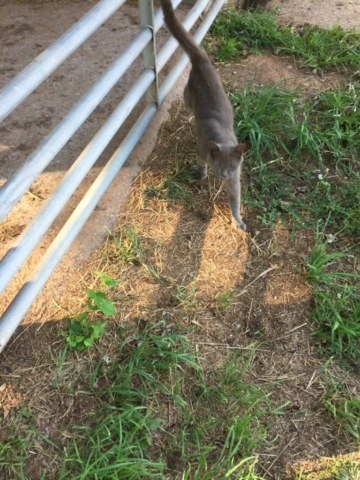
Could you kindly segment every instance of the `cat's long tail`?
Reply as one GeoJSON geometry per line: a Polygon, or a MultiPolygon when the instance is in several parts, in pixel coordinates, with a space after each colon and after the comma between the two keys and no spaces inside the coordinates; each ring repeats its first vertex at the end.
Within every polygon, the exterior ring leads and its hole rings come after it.
{"type": "Polygon", "coordinates": [[[177,18],[171,2],[171,0],[161,0],[161,4],[163,11],[166,24],[170,31],[188,55],[192,63],[203,59],[207,58],[206,53],[198,46],[190,35],[185,29],[177,18]]]}

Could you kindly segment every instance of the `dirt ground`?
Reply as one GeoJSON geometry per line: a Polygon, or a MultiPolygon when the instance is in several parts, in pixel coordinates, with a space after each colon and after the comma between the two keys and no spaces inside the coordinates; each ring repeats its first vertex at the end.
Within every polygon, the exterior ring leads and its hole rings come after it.
{"type": "MultiPolygon", "coordinates": [[[[199,208],[194,211],[178,206],[167,206],[155,199],[143,204],[139,199],[143,188],[161,178],[163,159],[175,154],[192,159],[194,155],[194,136],[188,114],[183,109],[179,86],[172,97],[178,97],[168,114],[171,119],[162,126],[154,151],[156,128],[143,141],[148,148],[127,162],[130,182],[148,157],[119,214],[120,205],[117,196],[121,188],[121,199],[126,197],[121,173],[86,229],[82,231],[70,253],[37,304],[0,358],[0,376],[6,386],[0,393],[0,401],[6,404],[9,419],[20,405],[29,404],[38,415],[37,428],[56,443],[64,417],[74,418],[90,406],[79,394],[72,409],[65,396],[52,391],[53,370],[47,347],[56,348],[61,343],[59,319],[79,311],[84,302],[84,288],[93,281],[93,273],[103,262],[106,244],[89,256],[102,238],[92,232],[98,225],[103,234],[110,225],[118,232],[124,224],[141,233],[142,240],[151,246],[148,262],[173,283],[188,285],[193,277],[194,265],[198,265],[197,284],[200,298],[213,298],[217,292],[232,289],[238,293],[247,289],[229,309],[220,314],[210,301],[202,319],[183,318],[184,324],[199,327],[193,339],[207,356],[213,345],[219,352],[222,347],[249,344],[258,332],[266,332],[267,348],[260,352],[251,374],[257,382],[284,381],[278,398],[279,404],[289,399],[293,412],[303,408],[307,414],[300,416],[285,415],[271,429],[272,436],[279,434],[279,442],[259,453],[262,475],[266,478],[290,478],[297,462],[310,458],[350,452],[356,448],[347,434],[339,430],[319,401],[325,387],[319,373],[324,361],[317,355],[306,316],[312,292],[302,276],[304,256],[310,252],[314,242],[314,233],[304,232],[293,239],[281,225],[275,230],[276,238],[245,208],[244,218],[248,226],[248,234],[241,235],[230,228],[225,195],[212,175],[203,186],[198,187],[199,208]],[[65,275],[66,292],[58,286],[65,275]],[[221,276],[216,274],[221,258],[221,276]]],[[[91,45],[81,49],[78,57],[60,75],[71,78],[72,86],[59,95],[60,102],[50,108],[55,92],[59,92],[61,79],[51,78],[18,116],[12,115],[1,134],[0,166],[5,179],[13,165],[21,163],[43,137],[89,85],[101,62],[107,63],[116,54],[119,36],[126,35],[115,26],[121,21],[128,22],[131,33],[139,27],[131,22],[137,8],[130,4],[123,12],[124,16],[107,22],[91,45]],[[99,46],[110,35],[112,47],[105,58],[99,46]],[[81,64],[80,78],[74,67],[81,64]],[[39,113],[34,123],[34,109],[39,113]]],[[[0,23],[9,27],[0,39],[5,45],[1,52],[2,85],[20,69],[48,43],[50,34],[55,38],[82,14],[84,2],[22,3],[2,1],[0,5],[0,23]],[[13,66],[13,58],[19,58],[19,68],[13,66]]],[[[264,56],[249,55],[242,63],[222,66],[220,72],[225,82],[242,89],[246,82],[273,83],[284,78],[289,88],[300,86],[311,91],[330,87],[340,79],[334,74],[320,75],[297,70],[291,59],[268,54],[264,56]]],[[[95,132],[121,94],[116,92],[94,114],[95,120],[77,134],[72,142],[32,188],[17,210],[11,224],[4,222],[2,247],[5,251],[62,176],[69,157],[73,160],[95,132]]],[[[346,28],[359,28],[360,0],[350,2],[330,0],[275,0],[268,5],[279,7],[282,22],[302,25],[306,23],[327,27],[337,23],[346,28]]],[[[132,298],[140,297],[144,306],[160,305],[170,312],[177,309],[165,290],[141,275],[134,265],[125,274],[133,275],[134,285],[119,293],[123,302],[118,315],[119,322],[130,325],[139,313],[132,304],[132,298]]],[[[33,266],[49,241],[49,237],[30,261],[33,266]]],[[[36,478],[36,466],[29,465],[29,478],[36,478]]],[[[112,337],[110,330],[101,340],[104,345],[112,337]]],[[[76,203],[77,193],[67,208],[71,211],[76,203]]],[[[350,387],[355,391],[359,387],[354,378],[350,387]]],[[[60,223],[53,226],[52,236],[60,227],[60,223]]],[[[98,172],[98,164],[92,174],[93,179],[98,172]]],[[[315,470],[312,462],[309,472],[315,470]]]]}
{"type": "Polygon", "coordinates": [[[333,26],[338,25],[346,29],[352,29],[359,30],[360,6],[360,0],[272,0],[269,4],[270,7],[278,7],[283,24],[284,23],[289,24],[294,26],[308,24],[314,26],[319,26],[325,28],[330,28],[333,26]]]}

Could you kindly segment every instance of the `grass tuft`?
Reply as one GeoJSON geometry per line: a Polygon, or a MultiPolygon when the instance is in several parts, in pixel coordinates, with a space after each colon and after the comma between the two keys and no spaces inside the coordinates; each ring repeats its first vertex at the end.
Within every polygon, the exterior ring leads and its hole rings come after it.
{"type": "Polygon", "coordinates": [[[194,200],[189,187],[196,179],[194,172],[189,167],[187,162],[180,161],[176,163],[176,169],[168,169],[164,172],[163,176],[160,180],[156,181],[151,185],[146,186],[143,192],[144,199],[155,197],[161,201],[171,203],[180,201],[190,205],[194,205],[194,200]]]}
{"type": "Polygon", "coordinates": [[[329,30],[307,25],[298,28],[278,25],[276,23],[276,13],[263,10],[259,10],[255,12],[245,12],[240,14],[233,9],[229,9],[218,16],[211,29],[211,33],[213,38],[210,47],[211,51],[219,61],[238,60],[245,54],[252,53],[262,53],[263,48],[271,48],[276,53],[293,54],[301,67],[332,69],[346,71],[352,67],[357,68],[360,51],[360,35],[353,31],[345,31],[341,28],[336,26],[329,30]]]}
{"type": "Polygon", "coordinates": [[[304,98],[300,91],[281,90],[281,85],[253,87],[248,87],[231,95],[235,113],[236,134],[240,142],[246,142],[250,145],[246,159],[244,171],[249,173],[250,181],[244,196],[245,203],[260,210],[258,217],[266,224],[274,228],[276,221],[281,218],[285,222],[290,220],[300,226],[310,226],[315,227],[317,219],[330,217],[330,222],[337,230],[341,230],[345,233],[358,235],[360,231],[360,174],[357,156],[360,149],[360,137],[358,133],[358,125],[360,121],[360,111],[358,107],[360,84],[351,84],[345,92],[341,87],[304,98]]]}
{"type": "Polygon", "coordinates": [[[352,362],[356,365],[360,365],[360,273],[352,273],[358,269],[354,268],[355,258],[348,253],[348,249],[329,251],[329,241],[318,227],[316,241],[311,255],[307,262],[307,278],[312,283],[314,294],[315,305],[312,313],[312,317],[317,327],[316,335],[321,339],[325,347],[331,354],[352,362]]]}
{"type": "Polygon", "coordinates": [[[244,377],[253,360],[255,352],[251,350],[247,357],[237,353],[230,355],[222,364],[212,368],[206,376],[202,367],[203,359],[193,353],[190,342],[182,332],[168,332],[162,322],[152,326],[139,324],[139,332],[127,337],[119,345],[119,356],[108,365],[103,360],[93,368],[89,383],[91,390],[88,395],[94,395],[101,401],[101,408],[87,419],[82,426],[75,426],[72,430],[73,439],[68,447],[60,479],[84,479],[88,478],[109,479],[165,478],[166,474],[182,475],[182,479],[202,479],[225,478],[260,479],[255,472],[256,459],[253,455],[253,450],[267,435],[263,417],[280,412],[281,408],[272,409],[270,403],[270,392],[245,382],[244,377]],[[167,411],[170,407],[174,426],[170,428],[167,411]],[[97,389],[98,382],[107,383],[105,387],[97,389]]]}
{"type": "Polygon", "coordinates": [[[322,400],[326,409],[330,412],[335,420],[349,433],[358,441],[360,440],[360,401],[357,395],[347,389],[344,384],[344,378],[337,378],[329,371],[328,366],[331,362],[330,359],[323,368],[323,375],[325,382],[325,392],[323,395],[322,400]]]}

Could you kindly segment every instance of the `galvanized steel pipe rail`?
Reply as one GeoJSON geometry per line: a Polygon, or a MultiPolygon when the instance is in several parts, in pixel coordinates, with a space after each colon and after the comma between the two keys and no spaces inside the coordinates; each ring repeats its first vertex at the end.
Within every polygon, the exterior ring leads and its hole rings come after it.
{"type": "MultiPolygon", "coordinates": [[[[80,127],[109,92],[137,57],[152,39],[153,33],[150,26],[145,26],[141,31],[110,66],[96,83],[88,91],[38,147],[26,160],[20,168],[0,189],[0,222],[4,219],[37,177],[46,167],[80,127]]],[[[0,115],[10,109],[9,105],[17,105],[24,99],[23,92],[27,91],[23,85],[26,72],[33,79],[37,78],[35,88],[50,75],[48,64],[44,61],[49,57],[51,51],[52,64],[58,66],[64,59],[65,52],[69,52],[65,58],[76,49],[70,49],[69,39],[79,42],[79,37],[84,38],[84,18],[89,24],[93,17],[90,13],[94,11],[95,7],[58,40],[25,69],[12,81],[0,91],[0,115]],[[76,34],[75,26],[80,29],[81,36],[76,34]],[[60,48],[64,44],[64,51],[60,48]]],[[[154,29],[156,33],[163,24],[162,10],[159,10],[154,19],[154,29]]],[[[174,6],[178,5],[182,0],[174,0],[174,6]]],[[[117,3],[123,4],[125,0],[117,3]]],[[[31,93],[32,89],[27,94],[31,93]]]]}
{"type": "Polygon", "coordinates": [[[69,56],[117,10],[126,0],[102,0],[96,5],[46,50],[41,54],[0,91],[0,122],[12,111],[36,88],[69,56]]]}
{"type": "MultiPolygon", "coordinates": [[[[21,289],[0,320],[0,352],[2,351],[29,308],[59,262],[78,234],[97,204],[149,125],[159,106],[155,102],[151,102],[97,178],[51,245],[35,271],[21,289]]],[[[17,242],[20,248],[19,258],[16,254],[16,245],[11,249],[0,264],[0,284],[7,284],[9,279],[2,283],[3,275],[14,260],[15,272],[34,247],[98,157],[137,102],[154,80],[156,75],[154,69],[147,69],[120,103],[74,164],[33,222],[23,233],[17,242]],[[26,248],[27,240],[32,244],[26,248]],[[55,215],[51,212],[54,207],[55,215]]],[[[161,105],[186,66],[188,59],[184,54],[158,90],[157,98],[161,105]]],[[[224,3],[224,0],[216,0],[194,37],[197,42],[201,41],[224,3]]],[[[157,61],[157,70],[161,69],[176,47],[177,42],[171,39],[160,52],[157,61]]],[[[188,30],[202,12],[208,0],[200,0],[191,11],[185,22],[185,28],[188,30]]],[[[162,17],[161,11],[156,14],[154,22],[154,30],[160,28],[162,17]]],[[[108,3],[104,1],[97,5],[108,3]]],[[[139,35],[143,35],[144,29],[139,35]]]]}

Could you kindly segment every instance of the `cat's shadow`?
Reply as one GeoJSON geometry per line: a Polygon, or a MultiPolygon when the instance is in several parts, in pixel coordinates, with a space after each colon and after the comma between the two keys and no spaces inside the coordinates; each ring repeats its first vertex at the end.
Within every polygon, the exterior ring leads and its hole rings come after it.
{"type": "MultiPolygon", "coordinates": [[[[276,337],[278,325],[282,331],[287,326],[283,314],[299,302],[308,301],[311,295],[302,275],[295,273],[292,263],[303,261],[303,248],[294,247],[295,239],[291,239],[285,227],[277,226],[273,232],[256,217],[256,213],[245,205],[242,214],[247,227],[247,233],[237,230],[232,226],[227,197],[220,180],[210,171],[207,180],[197,180],[192,168],[196,163],[196,143],[193,119],[185,109],[182,102],[177,102],[171,112],[171,120],[163,125],[149,170],[152,178],[157,180],[163,194],[180,192],[180,200],[175,197],[150,205],[152,211],[159,210],[158,221],[149,226],[150,230],[164,229],[164,237],[168,238],[157,256],[159,269],[167,284],[159,288],[153,299],[160,309],[176,309],[176,316],[181,308],[186,313],[180,316],[184,321],[197,324],[212,338],[227,338],[232,344],[237,341],[243,343],[254,336],[276,337]],[[297,258],[290,258],[286,250],[298,250],[297,258]]],[[[243,190],[247,189],[246,158],[245,154],[245,174],[242,178],[243,190]]],[[[157,261],[156,254],[152,260],[154,265],[157,261]]]]}

